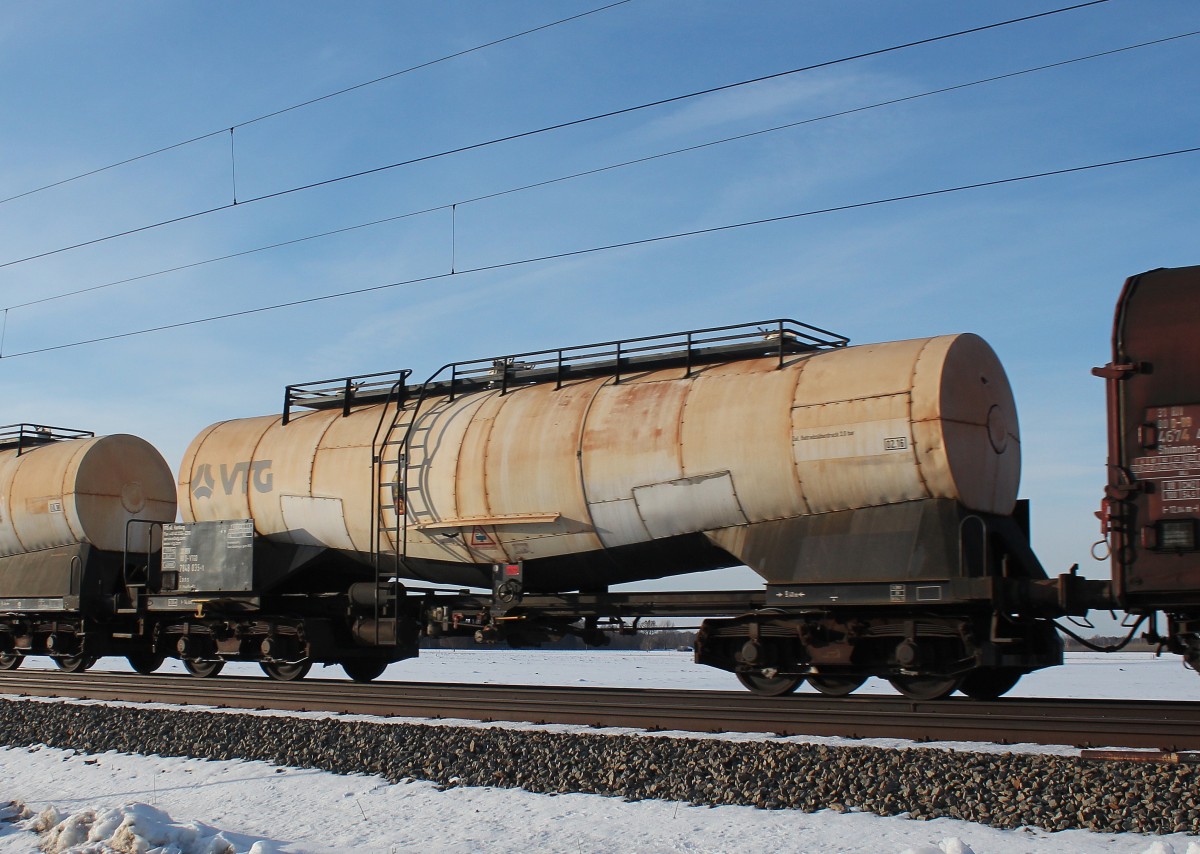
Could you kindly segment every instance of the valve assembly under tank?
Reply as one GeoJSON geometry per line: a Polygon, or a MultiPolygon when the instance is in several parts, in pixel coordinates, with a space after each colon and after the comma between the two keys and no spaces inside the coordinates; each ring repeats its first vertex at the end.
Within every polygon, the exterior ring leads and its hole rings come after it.
{"type": "Polygon", "coordinates": [[[281,544],[339,551],[368,561],[378,537],[384,549],[404,553],[403,571],[435,582],[487,586],[486,566],[523,561],[533,587],[564,591],[743,563],[773,580],[772,554],[754,530],[791,520],[942,498],[979,513],[1009,515],[1015,503],[1020,471],[1020,444],[1014,400],[1003,369],[990,347],[976,335],[964,334],[895,342],[679,365],[440,394],[345,407],[227,421],[209,426],[192,441],[180,468],[179,501],[185,522],[253,518],[257,534],[281,544]]]}

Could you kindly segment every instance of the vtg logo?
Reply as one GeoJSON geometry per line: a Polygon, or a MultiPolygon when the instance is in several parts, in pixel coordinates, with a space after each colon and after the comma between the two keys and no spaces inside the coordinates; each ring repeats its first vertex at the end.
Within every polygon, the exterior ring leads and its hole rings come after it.
{"type": "MultiPolygon", "coordinates": [[[[239,494],[247,495],[249,483],[253,482],[255,491],[262,493],[269,493],[273,486],[273,475],[271,471],[272,460],[261,460],[253,463],[240,462],[233,465],[221,464],[219,471],[220,484],[225,495],[233,495],[235,488],[240,487],[239,494]]],[[[204,463],[197,468],[193,477],[192,495],[198,499],[206,499],[212,497],[218,485],[211,464],[204,463]]]]}

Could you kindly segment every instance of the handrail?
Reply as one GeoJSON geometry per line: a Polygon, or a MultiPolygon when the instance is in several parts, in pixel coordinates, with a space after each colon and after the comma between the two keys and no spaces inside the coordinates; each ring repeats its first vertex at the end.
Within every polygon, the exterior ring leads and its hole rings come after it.
{"type": "Polygon", "coordinates": [[[617,382],[632,371],[680,366],[689,377],[697,365],[729,360],[776,357],[782,367],[787,355],[848,346],[847,337],[787,318],[708,328],[447,363],[433,373],[425,383],[409,388],[410,369],[288,385],[285,391],[283,423],[289,422],[293,406],[315,409],[340,408],[347,415],[353,406],[373,404],[390,395],[397,377],[401,383],[401,395],[415,394],[423,399],[437,394],[453,399],[461,392],[498,388],[503,395],[516,386],[553,382],[560,388],[564,379],[612,374],[617,382]]]}
{"type": "Polygon", "coordinates": [[[533,371],[553,365],[555,372],[577,366],[603,365],[618,375],[630,364],[640,367],[654,363],[641,357],[690,358],[707,351],[712,355],[735,357],[840,348],[850,343],[847,337],[789,319],[776,319],[748,324],[740,324],[514,354],[505,356],[448,363],[433,374],[427,384],[452,367],[460,381],[467,377],[487,377],[490,381],[503,382],[504,374],[533,371]],[[745,355],[738,352],[743,349],[754,351],[745,355]],[[736,349],[723,349],[733,344],[736,349]]]}
{"type": "Polygon", "coordinates": [[[66,441],[84,438],[94,438],[95,432],[24,423],[0,426],[0,449],[16,447],[18,457],[28,448],[60,441],[66,441]]]}
{"type": "Polygon", "coordinates": [[[404,369],[396,371],[388,371],[369,374],[320,380],[286,386],[285,390],[282,423],[285,427],[290,421],[293,407],[298,406],[317,409],[337,407],[343,409],[343,415],[349,415],[357,399],[364,397],[373,398],[385,393],[389,395],[399,384],[402,399],[411,370],[404,369]]]}
{"type": "MultiPolygon", "coordinates": [[[[121,567],[122,579],[126,594],[134,607],[138,607],[138,602],[130,593],[131,587],[137,583],[131,580],[129,575],[131,550],[130,549],[130,529],[134,524],[146,525],[147,545],[144,555],[146,575],[145,583],[148,591],[151,580],[154,549],[154,532],[157,528],[159,532],[160,547],[158,551],[161,555],[161,542],[164,523],[158,520],[131,518],[126,521],[121,567]]],[[[161,556],[159,569],[161,572],[161,556]]]]}

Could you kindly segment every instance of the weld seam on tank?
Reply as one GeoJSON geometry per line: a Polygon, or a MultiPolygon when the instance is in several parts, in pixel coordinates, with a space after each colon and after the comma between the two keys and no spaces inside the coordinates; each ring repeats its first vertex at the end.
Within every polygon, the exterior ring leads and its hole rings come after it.
{"type": "Polygon", "coordinates": [[[697,375],[692,382],[686,385],[679,407],[679,413],[677,419],[677,439],[676,443],[678,466],[681,478],[686,478],[688,474],[684,454],[684,439],[687,416],[687,408],[693,392],[700,382],[706,379],[703,375],[697,375]]]}
{"type": "MultiPolygon", "coordinates": [[[[806,487],[800,469],[800,462],[796,455],[795,444],[797,440],[796,418],[797,402],[800,390],[800,385],[813,354],[809,354],[807,358],[802,359],[798,356],[795,362],[797,366],[792,391],[788,422],[789,434],[787,444],[788,457],[791,461],[791,468],[794,482],[798,485],[801,506],[806,514],[812,515],[813,511],[809,501],[806,487]]],[[[785,515],[777,518],[789,518],[785,515]]]]}
{"type": "Polygon", "coordinates": [[[590,497],[584,462],[584,440],[590,431],[590,420],[594,406],[601,392],[612,385],[613,378],[607,378],[596,385],[580,421],[580,427],[576,445],[576,466],[578,470],[578,480],[581,486],[584,510],[590,527],[603,552],[612,560],[610,550],[596,523],[592,510],[593,504],[597,505],[608,503],[608,501],[593,502],[590,497]]]}
{"type": "MultiPolygon", "coordinates": [[[[479,401],[469,412],[467,424],[464,428],[455,451],[454,474],[454,481],[455,487],[450,491],[451,497],[453,518],[462,518],[465,514],[461,505],[460,494],[457,484],[463,482],[462,469],[464,462],[463,448],[466,444],[468,436],[480,410],[489,405],[495,392],[481,392],[479,401]]],[[[463,536],[462,541],[465,556],[469,559],[476,557],[471,545],[469,536],[463,536]]],[[[452,407],[448,405],[446,409],[448,421],[452,421],[455,414],[452,407]]]]}
{"type": "Polygon", "coordinates": [[[177,492],[180,498],[186,493],[186,514],[184,510],[184,502],[180,499],[179,504],[180,515],[184,522],[198,519],[197,509],[194,504],[195,498],[193,493],[194,485],[195,462],[200,456],[206,444],[216,430],[233,419],[228,419],[210,425],[201,431],[185,451],[184,457],[181,462],[177,492]]]}
{"type": "MultiPolygon", "coordinates": [[[[259,450],[267,434],[278,424],[282,430],[282,412],[277,420],[268,421],[264,428],[259,434],[250,453],[248,462],[251,463],[259,461],[259,450]]],[[[246,505],[249,511],[251,519],[257,520],[260,514],[255,509],[256,498],[250,482],[251,474],[248,468],[246,475],[246,494],[247,498],[246,505]]],[[[276,495],[275,500],[278,505],[280,496],[276,495]]],[[[282,518],[282,505],[279,510],[282,518]]],[[[255,525],[256,533],[258,525],[256,520],[255,525]]],[[[311,478],[309,492],[311,496],[311,478]]]]}
{"type": "MultiPolygon", "coordinates": [[[[487,426],[477,428],[486,431],[481,438],[482,458],[480,462],[480,496],[482,500],[485,516],[492,516],[491,499],[488,487],[489,477],[488,475],[491,439],[497,417],[503,406],[504,396],[497,391],[493,390],[490,397],[476,410],[460,444],[460,466],[462,461],[461,449],[466,443],[467,438],[479,423],[487,426]],[[479,419],[480,413],[489,407],[493,407],[485,418],[479,419]]],[[[471,541],[471,537],[465,539],[468,554],[476,564],[492,562],[493,557],[483,553],[482,549],[475,548],[471,541]]]]}
{"type": "MultiPolygon", "coordinates": [[[[13,510],[13,498],[12,494],[15,487],[15,471],[16,459],[15,455],[8,458],[8,464],[14,467],[14,473],[12,477],[7,479],[8,487],[8,493],[6,494],[3,506],[7,511],[7,523],[11,528],[14,541],[19,546],[23,553],[29,553],[29,548],[20,537],[20,535],[13,510]]],[[[6,481],[0,480],[1,483],[6,481]]]]}
{"type": "Polygon", "coordinates": [[[85,543],[89,542],[83,523],[78,514],[78,493],[73,484],[68,491],[67,478],[73,473],[76,481],[78,481],[80,465],[89,447],[98,440],[94,438],[86,442],[73,453],[68,464],[63,470],[63,483],[59,492],[59,497],[63,505],[63,513],[69,531],[77,541],[85,543]]]}
{"type": "MultiPolygon", "coordinates": [[[[912,457],[916,474],[925,497],[932,497],[933,492],[925,472],[923,461],[923,455],[919,447],[919,442],[914,425],[931,421],[940,421],[941,411],[940,394],[938,404],[938,418],[916,420],[914,412],[913,390],[915,386],[920,363],[933,339],[928,337],[922,345],[913,361],[909,376],[908,389],[906,396],[912,448],[912,457]]],[[[943,446],[945,445],[944,432],[939,428],[939,432],[943,434],[943,446]]]]}
{"type": "MultiPolygon", "coordinates": [[[[341,415],[336,415],[327,421],[316,440],[314,447],[314,451],[310,456],[308,471],[308,497],[316,497],[314,493],[315,475],[315,470],[320,451],[326,449],[324,442],[326,437],[331,430],[334,424],[341,415]]],[[[374,482],[370,488],[375,489],[374,482]]]]}

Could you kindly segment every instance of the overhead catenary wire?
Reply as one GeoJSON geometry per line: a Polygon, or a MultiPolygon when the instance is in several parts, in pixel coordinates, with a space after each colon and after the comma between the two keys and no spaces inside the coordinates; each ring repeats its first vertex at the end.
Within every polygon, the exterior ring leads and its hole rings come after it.
{"type": "MultiPolygon", "coordinates": [[[[9,305],[4,310],[23,308],[84,294],[223,261],[410,218],[488,200],[669,157],[810,124],[1008,79],[1200,35],[1198,30],[1058,61],[976,80],[942,87],[791,122],[588,169],[450,202],[266,245],[158,270],[9,305]]],[[[457,250],[456,238],[452,232],[452,249],[457,250]]],[[[452,215],[452,231],[456,222],[452,215]]]]}
{"type": "Polygon", "coordinates": [[[28,356],[181,328],[406,286],[453,278],[465,275],[492,271],[705,235],[829,214],[986,188],[1178,156],[1200,152],[1200,146],[1186,148],[1022,175],[948,187],[728,224],[661,235],[467,268],[377,285],[358,288],[146,328],[0,355],[0,360],[28,356]]]}
{"type": "Polygon", "coordinates": [[[634,0],[616,0],[605,5],[499,38],[430,60],[282,108],[168,145],[66,178],[62,179],[1,199],[0,205],[136,162],[229,132],[231,136],[238,129],[364,88],[396,77],[423,69],[596,14],[629,3],[634,0]]]}
{"type": "Polygon", "coordinates": [[[256,196],[234,204],[228,203],[115,233],[0,263],[0,269],[209,215],[235,207],[242,208],[248,205],[391,170],[598,121],[785,77],[999,28],[1106,3],[1111,0],[1089,0],[1077,4],[899,44],[682,94],[494,138],[368,169],[256,196]]]}

